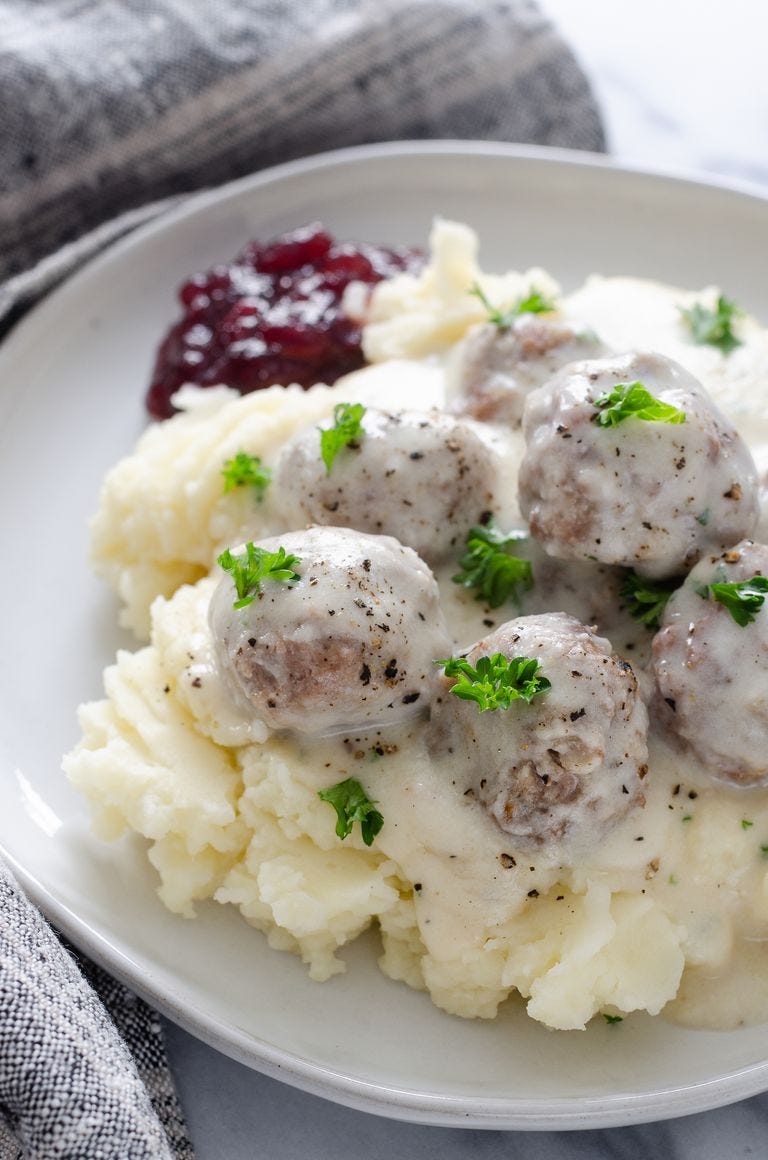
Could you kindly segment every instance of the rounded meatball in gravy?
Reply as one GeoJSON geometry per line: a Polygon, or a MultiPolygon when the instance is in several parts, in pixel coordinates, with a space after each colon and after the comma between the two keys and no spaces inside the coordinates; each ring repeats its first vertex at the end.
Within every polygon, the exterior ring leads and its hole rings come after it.
{"type": "Polygon", "coordinates": [[[382,727],[399,724],[422,712],[428,705],[436,677],[433,661],[451,649],[434,576],[416,553],[389,537],[367,535],[346,528],[316,527],[261,542],[261,547],[274,552],[280,547],[300,558],[294,569],[301,579],[291,584],[265,580],[251,604],[239,609],[232,607],[237,597],[231,577],[223,577],[211,601],[210,624],[218,663],[238,702],[271,728],[320,735],[351,728],[382,727]]]}
{"type": "Polygon", "coordinates": [[[713,596],[712,584],[736,584],[768,574],[768,546],[746,540],[724,553],[703,558],[667,603],[660,630],[653,640],[653,665],[659,694],[657,711],[667,727],[714,777],[742,785],[768,785],[768,609],[753,601],[749,620],[743,625],[736,621],[728,607],[713,596]]]}
{"type": "Polygon", "coordinates": [[[306,523],[353,527],[369,533],[395,536],[432,565],[454,552],[471,526],[496,507],[501,454],[492,434],[474,423],[439,412],[406,411],[394,413],[368,408],[362,420],[363,434],[339,452],[328,472],[321,456],[319,430],[313,426],[287,444],[277,463],[274,484],[290,527],[306,523]]]}
{"type": "Polygon", "coordinates": [[[526,449],[519,476],[519,502],[533,532],[551,556],[566,559],[587,559],[627,566],[648,577],[664,577],[686,572],[703,553],[720,550],[753,532],[758,516],[757,472],[748,448],[731,423],[721,413],[695,378],[673,360],[654,353],[634,353],[571,365],[528,397],[523,421],[526,449]],[[641,383],[652,396],[684,413],[685,422],[646,421],[633,415],[615,426],[600,426],[596,402],[621,385],[641,383]]]}
{"type": "Polygon", "coordinates": [[[462,411],[481,421],[507,424],[516,428],[520,428],[525,400],[530,392],[543,384],[565,365],[575,361],[598,357],[608,352],[594,332],[557,317],[523,314],[505,328],[489,322],[473,329],[458,349],[457,356],[449,371],[448,391],[455,410],[462,411]]]}
{"type": "Polygon", "coordinates": [[[642,781],[646,773],[648,716],[631,666],[612,652],[611,644],[565,613],[550,613],[511,620],[474,645],[465,656],[474,667],[480,657],[501,653],[508,659],[521,656],[538,659],[551,688],[530,701],[513,701],[509,709],[480,712],[476,703],[460,700],[450,693],[451,680],[444,677],[444,693],[435,703],[431,725],[432,745],[436,755],[452,753],[465,774],[471,798],[480,801],[500,827],[523,848],[565,849],[599,842],[605,832],[632,809],[643,804],[642,781]]]}

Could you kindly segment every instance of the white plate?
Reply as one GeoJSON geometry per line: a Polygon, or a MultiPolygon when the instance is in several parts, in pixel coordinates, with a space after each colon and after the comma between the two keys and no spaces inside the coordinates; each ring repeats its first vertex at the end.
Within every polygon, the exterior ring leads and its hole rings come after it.
{"type": "Polygon", "coordinates": [[[569,288],[593,270],[649,276],[694,288],[715,280],[746,307],[768,320],[768,285],[759,256],[768,249],[768,203],[755,194],[615,168],[602,159],[511,146],[421,143],[350,150],[285,166],[195,199],[181,209],[125,239],[74,277],[22,322],[0,353],[0,489],[5,546],[0,581],[3,616],[3,659],[0,671],[0,824],[6,854],[39,906],[81,947],[175,1020],[220,1050],[266,1073],[348,1105],[423,1123],[516,1128],[598,1127],[657,1119],[714,1107],[768,1088],[768,1028],[722,1033],[691,1032],[638,1015],[613,1028],[597,1022],[584,1033],[552,1033],[531,1022],[514,1003],[495,1022],[466,1022],[440,1013],[426,997],[382,977],[375,964],[375,940],[363,940],[348,951],[349,973],[322,986],[311,982],[295,958],[275,952],[231,910],[208,903],[194,923],[171,916],[159,903],[139,842],[102,846],[89,835],[87,809],[60,773],[60,755],[77,740],[76,703],[101,695],[101,670],[120,643],[113,600],[88,573],[86,523],[105,469],[132,445],[144,422],[142,399],[157,341],[175,313],[174,290],[188,273],[234,255],[245,241],[319,218],[342,237],[423,244],[434,213],[466,220],[480,231],[486,269],[543,264],[569,288]]]}

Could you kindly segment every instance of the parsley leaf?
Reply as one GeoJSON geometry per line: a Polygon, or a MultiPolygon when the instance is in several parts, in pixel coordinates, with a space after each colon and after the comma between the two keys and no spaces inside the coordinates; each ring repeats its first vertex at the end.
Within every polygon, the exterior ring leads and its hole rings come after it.
{"type": "Polygon", "coordinates": [[[531,287],[527,296],[521,297],[513,307],[517,315],[531,314],[550,313],[556,311],[556,303],[551,299],[546,298],[544,294],[535,287],[531,287]]]}
{"type": "Polygon", "coordinates": [[[487,311],[489,322],[495,325],[500,329],[508,329],[518,317],[528,314],[552,313],[558,308],[553,300],[548,299],[538,290],[534,287],[530,287],[528,294],[522,297],[505,311],[493,306],[479,284],[475,282],[468,292],[478,298],[487,311]]]}
{"type": "Polygon", "coordinates": [[[627,575],[621,589],[621,597],[626,603],[627,610],[634,619],[652,629],[657,629],[669,598],[679,585],[677,580],[658,580],[650,581],[639,576],[631,570],[627,575]]]}
{"type": "Polygon", "coordinates": [[[607,1024],[612,1025],[618,1024],[623,1021],[623,1016],[614,1015],[603,1012],[603,1016],[607,1024]]]}
{"type": "Polygon", "coordinates": [[[233,604],[234,609],[240,609],[250,604],[261,591],[261,584],[267,580],[275,582],[293,584],[301,578],[295,571],[295,566],[301,563],[301,559],[293,554],[287,554],[283,547],[279,547],[277,552],[271,552],[256,546],[250,540],[245,546],[245,551],[235,555],[228,548],[218,556],[217,561],[224,571],[230,573],[234,582],[238,599],[233,604]]]}
{"type": "Polygon", "coordinates": [[[333,414],[334,422],[332,428],[320,428],[320,444],[321,456],[326,468],[326,473],[330,474],[333,463],[336,457],[341,450],[365,434],[361,421],[366,412],[366,407],[362,404],[339,403],[335,405],[333,414]]]}
{"type": "Polygon", "coordinates": [[[697,589],[699,595],[705,598],[711,597],[726,607],[737,624],[743,627],[754,621],[757,613],[762,607],[768,592],[768,578],[757,574],[749,580],[729,583],[714,583],[710,585],[704,585],[697,589]]]}
{"type": "Polygon", "coordinates": [[[464,658],[453,658],[434,662],[444,667],[445,676],[458,678],[449,691],[460,699],[476,701],[480,712],[499,709],[508,709],[513,701],[524,700],[528,703],[551,688],[551,682],[539,672],[541,663],[535,658],[518,657],[508,660],[501,652],[490,656],[481,656],[475,668],[464,658]]]}
{"type": "Polygon", "coordinates": [[[530,561],[512,554],[511,547],[527,539],[524,533],[515,531],[505,534],[491,520],[486,526],[478,525],[471,528],[466,538],[466,551],[459,561],[460,571],[451,578],[453,582],[464,587],[477,589],[476,599],[485,601],[491,608],[497,608],[511,598],[519,604],[520,590],[527,591],[533,586],[532,567],[530,561]]]}
{"type": "Polygon", "coordinates": [[[265,492],[271,480],[271,470],[263,466],[260,458],[241,451],[232,458],[224,462],[221,473],[224,479],[224,494],[228,493],[236,488],[249,486],[254,488],[258,502],[262,501],[265,492]]]}
{"type": "Polygon", "coordinates": [[[332,805],[337,815],[336,834],[342,840],[349,836],[356,821],[360,822],[363,841],[368,847],[372,844],[375,837],[383,827],[384,821],[382,814],[374,808],[377,803],[369,799],[361,785],[355,778],[349,778],[317,793],[320,799],[332,805]]]}
{"type": "Polygon", "coordinates": [[[617,384],[613,390],[597,398],[594,403],[598,410],[592,420],[602,427],[613,427],[629,418],[635,418],[647,421],[681,424],[685,422],[685,414],[677,408],[656,398],[639,381],[617,384]]]}
{"type": "Polygon", "coordinates": [[[743,343],[733,332],[733,322],[744,313],[734,302],[720,295],[717,300],[715,311],[696,302],[691,308],[679,308],[684,322],[690,331],[694,343],[701,345],[711,345],[719,349],[723,354],[727,354],[743,343]]]}

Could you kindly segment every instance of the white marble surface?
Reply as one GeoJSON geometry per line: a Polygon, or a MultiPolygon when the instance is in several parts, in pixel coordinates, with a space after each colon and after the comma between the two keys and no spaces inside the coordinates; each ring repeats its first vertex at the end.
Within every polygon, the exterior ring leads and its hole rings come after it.
{"type": "MultiPolygon", "coordinates": [[[[751,0],[729,0],[727,6],[699,0],[645,0],[642,5],[607,4],[604,0],[541,0],[543,6],[562,27],[591,77],[604,112],[610,152],[622,161],[768,183],[768,72],[764,60],[768,28],[768,7],[751,0]]],[[[169,1055],[199,1160],[340,1160],[363,1157],[367,1160],[514,1160],[586,1160],[593,1157],[644,1160],[735,1160],[742,1157],[768,1157],[768,1095],[682,1120],[636,1127],[577,1133],[513,1133],[425,1127],[391,1121],[331,1104],[259,1075],[226,1058],[170,1024],[167,1028],[169,1055]]]]}
{"type": "Polygon", "coordinates": [[[172,1025],[166,1035],[177,1084],[199,1160],[489,1160],[740,1160],[743,1156],[763,1160],[768,1154],[768,1097],[757,1097],[734,1106],[679,1120],[626,1128],[555,1133],[485,1131],[421,1126],[393,1121],[338,1106],[259,1075],[209,1049],[172,1025]]]}
{"type": "Polygon", "coordinates": [[[610,153],[622,161],[655,167],[683,169],[728,178],[743,178],[768,185],[768,70],[765,63],[765,46],[768,39],[768,6],[756,0],[728,0],[728,4],[697,0],[643,0],[642,4],[608,3],[604,0],[540,0],[541,7],[554,19],[577,54],[591,80],[602,109],[610,153]]]}

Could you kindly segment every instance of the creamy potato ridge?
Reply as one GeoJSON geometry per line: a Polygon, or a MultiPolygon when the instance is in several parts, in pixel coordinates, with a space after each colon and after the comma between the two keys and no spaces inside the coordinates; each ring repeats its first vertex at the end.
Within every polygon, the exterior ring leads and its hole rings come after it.
{"type": "MultiPolygon", "coordinates": [[[[271,489],[260,505],[245,490],[222,494],[221,464],[243,449],[271,464],[290,436],[329,417],[338,401],[425,409],[444,402],[460,340],[486,316],[481,302],[467,290],[477,282],[492,302],[512,302],[533,286],[552,297],[560,290],[544,271],[494,276],[479,270],[475,235],[463,225],[437,223],[430,265],[420,277],[403,276],[378,286],[369,309],[364,348],[372,365],[329,388],[272,389],[242,398],[225,389],[182,391],[183,415],[147,431],[135,451],[108,474],[93,527],[93,564],[122,598],[121,621],[150,643],[134,653],[122,652],[105,673],[106,699],[81,708],[82,743],[64,762],[70,778],[91,802],[97,833],[110,840],[130,829],[146,837],[165,905],[189,917],[204,898],[233,905],[278,948],[300,954],[318,981],[345,970],[338,950],[375,920],[381,926],[384,973],[430,992],[437,1005],[456,1015],[492,1017],[505,997],[519,991],[532,1017],[556,1029],[582,1028],[595,1013],[661,1012],[694,1026],[727,1026],[768,1018],[768,840],[768,792],[718,786],[652,731],[645,808],[630,812],[592,853],[565,869],[553,853],[522,854],[484,811],[467,805],[464,785],[427,752],[422,721],[391,731],[310,740],[276,734],[238,712],[215,664],[207,617],[221,548],[282,533],[280,495],[271,489]],[[354,776],[377,802],[386,824],[368,849],[356,829],[342,844],[334,832],[335,815],[317,791],[354,776]]],[[[594,329],[610,349],[656,349],[678,360],[698,377],[748,440],[762,472],[768,467],[768,338],[751,318],[739,321],[744,344],[727,356],[691,342],[680,322],[679,306],[717,297],[714,287],[695,293],[626,278],[594,278],[559,303],[564,317],[594,329]]],[[[608,600],[609,571],[590,564],[553,565],[524,599],[523,613],[562,609],[599,628],[641,671],[652,635],[608,600]]],[[[453,582],[455,561],[436,568],[444,608],[457,649],[466,647],[517,611],[512,607],[490,610],[453,582]]],[[[508,469],[499,524],[518,524],[515,477],[524,446],[519,431],[501,431],[508,469]]]]}

